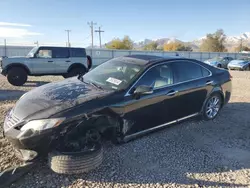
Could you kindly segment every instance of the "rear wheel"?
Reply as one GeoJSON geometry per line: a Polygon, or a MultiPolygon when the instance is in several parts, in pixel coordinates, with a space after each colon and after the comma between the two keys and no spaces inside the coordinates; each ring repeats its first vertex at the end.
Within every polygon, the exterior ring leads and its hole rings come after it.
{"type": "Polygon", "coordinates": [[[24,68],[20,67],[12,67],[14,68],[10,68],[7,73],[7,79],[9,83],[15,86],[21,86],[26,82],[28,77],[27,74],[26,70],[24,68]]]}
{"type": "Polygon", "coordinates": [[[83,67],[75,67],[71,69],[70,69],[68,73],[62,76],[65,78],[73,77],[79,75],[79,74],[83,74],[83,76],[86,72],[86,69],[83,67]]]}
{"type": "Polygon", "coordinates": [[[222,105],[222,99],[220,95],[218,94],[214,94],[210,96],[207,100],[204,107],[203,108],[203,113],[202,111],[203,119],[206,120],[211,120],[215,118],[218,114],[220,109],[221,109],[222,105]]]}

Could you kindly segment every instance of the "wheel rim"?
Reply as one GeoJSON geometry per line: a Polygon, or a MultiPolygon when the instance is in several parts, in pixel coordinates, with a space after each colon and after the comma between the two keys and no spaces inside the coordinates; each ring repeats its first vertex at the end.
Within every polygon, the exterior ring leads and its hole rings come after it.
{"type": "Polygon", "coordinates": [[[214,96],[210,98],[207,104],[206,109],[206,115],[211,119],[215,117],[217,115],[220,108],[221,104],[220,98],[216,96],[214,96]]]}

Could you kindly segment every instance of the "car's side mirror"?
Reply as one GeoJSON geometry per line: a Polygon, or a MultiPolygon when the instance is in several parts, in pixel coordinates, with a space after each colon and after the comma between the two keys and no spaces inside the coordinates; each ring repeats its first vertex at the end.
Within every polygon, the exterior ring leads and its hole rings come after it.
{"type": "Polygon", "coordinates": [[[29,57],[32,58],[37,58],[37,54],[35,54],[37,53],[33,54],[29,57]]]}
{"type": "Polygon", "coordinates": [[[135,90],[134,93],[134,94],[138,95],[139,93],[139,95],[144,94],[152,94],[153,92],[153,88],[149,86],[143,85],[138,86],[135,90]]]}

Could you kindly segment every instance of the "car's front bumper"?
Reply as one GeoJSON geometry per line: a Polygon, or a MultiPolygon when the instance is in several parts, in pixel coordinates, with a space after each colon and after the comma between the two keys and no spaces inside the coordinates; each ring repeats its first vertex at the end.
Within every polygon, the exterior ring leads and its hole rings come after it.
{"type": "Polygon", "coordinates": [[[4,68],[3,70],[1,66],[0,69],[0,74],[4,75],[5,77],[7,73],[7,72],[4,68]]]}
{"type": "Polygon", "coordinates": [[[234,66],[230,65],[232,66],[228,66],[228,69],[233,70],[244,70],[244,67],[242,66],[234,66]]]}
{"type": "Polygon", "coordinates": [[[12,145],[14,147],[16,156],[20,159],[24,161],[31,161],[35,159],[39,156],[48,153],[53,137],[53,131],[54,130],[50,129],[43,131],[37,132],[31,131],[33,130],[22,131],[17,127],[16,126],[8,127],[7,122],[10,118],[6,117],[3,128],[4,130],[4,135],[12,145]]]}

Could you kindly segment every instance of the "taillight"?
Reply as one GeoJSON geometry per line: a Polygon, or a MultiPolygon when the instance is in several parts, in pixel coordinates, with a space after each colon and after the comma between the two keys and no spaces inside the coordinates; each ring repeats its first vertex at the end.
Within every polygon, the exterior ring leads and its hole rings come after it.
{"type": "Polygon", "coordinates": [[[92,58],[89,56],[87,56],[87,64],[89,70],[92,66],[92,58]]]}

